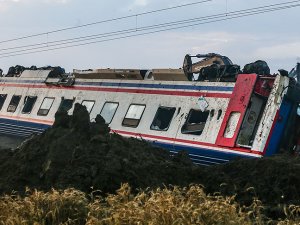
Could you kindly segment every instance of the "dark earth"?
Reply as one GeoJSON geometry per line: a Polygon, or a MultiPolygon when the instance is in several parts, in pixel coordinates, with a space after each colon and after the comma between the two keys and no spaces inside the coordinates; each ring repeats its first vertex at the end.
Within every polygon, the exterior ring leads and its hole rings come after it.
{"type": "Polygon", "coordinates": [[[114,193],[119,187],[121,183],[129,183],[134,190],[148,187],[153,188],[171,185],[187,186],[192,183],[202,184],[208,194],[220,193],[224,195],[236,195],[236,201],[244,205],[250,205],[254,197],[260,199],[264,206],[264,213],[271,218],[284,217],[283,210],[285,206],[291,204],[300,205],[300,157],[288,153],[260,159],[238,159],[226,164],[207,167],[200,167],[192,163],[185,152],[181,152],[174,156],[170,155],[168,151],[152,147],[149,143],[135,139],[122,137],[111,132],[100,115],[96,117],[95,122],[90,122],[89,114],[84,106],[76,104],[72,117],[63,111],[56,113],[54,126],[40,135],[34,136],[14,150],[2,149],[0,156],[0,194],[16,192],[23,194],[27,187],[47,191],[52,188],[63,189],[72,187],[88,193],[97,190],[101,190],[100,194],[114,193]]]}

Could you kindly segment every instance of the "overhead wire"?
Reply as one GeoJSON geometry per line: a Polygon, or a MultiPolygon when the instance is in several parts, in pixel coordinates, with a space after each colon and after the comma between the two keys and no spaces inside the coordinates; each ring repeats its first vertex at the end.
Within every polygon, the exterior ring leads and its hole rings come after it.
{"type": "MultiPolygon", "coordinates": [[[[184,20],[176,21],[148,26],[123,30],[112,32],[86,36],[74,38],[55,41],[49,42],[40,43],[29,45],[15,47],[3,49],[0,49],[0,51],[3,51],[15,49],[34,46],[45,45],[47,44],[47,46],[38,47],[29,49],[19,50],[22,51],[31,50],[41,48],[55,46],[53,45],[48,45],[50,44],[57,43],[56,45],[61,45],[82,41],[91,40],[99,38],[112,36],[118,34],[125,34],[128,32],[147,30],[151,28],[151,29],[159,27],[171,26],[178,25],[184,23],[191,23],[195,21],[202,20],[206,20],[224,16],[225,14],[221,13],[223,14],[210,15],[212,16],[205,17],[201,17],[184,20]]],[[[239,10],[240,11],[236,11],[230,12],[231,16],[238,13],[245,12],[247,10],[239,10]]],[[[273,8],[271,9],[272,11],[282,9],[289,8],[292,6],[286,6],[278,8],[273,8]]],[[[259,8],[257,7],[249,9],[248,8],[247,11],[257,9],[259,8]]],[[[267,12],[265,11],[267,10],[263,9],[263,12],[267,12]]],[[[256,12],[262,12],[261,10],[259,11],[256,12]]],[[[261,8],[265,8],[265,7],[261,7],[261,8]]],[[[227,17],[227,12],[226,15],[227,17]]],[[[14,52],[9,52],[12,53],[14,52]]],[[[6,54],[8,53],[3,53],[6,54]]]]}
{"type": "MultiPolygon", "coordinates": [[[[29,49],[25,49],[14,52],[9,52],[0,54],[0,58],[10,57],[20,55],[29,54],[54,50],[73,47],[103,42],[122,39],[132,37],[161,32],[171,30],[189,27],[204,24],[217,22],[229,19],[233,19],[248,16],[260,14],[275,11],[292,8],[300,6],[300,4],[284,5],[278,6],[280,4],[267,5],[269,6],[258,7],[242,10],[230,12],[226,13],[213,15],[206,18],[201,17],[192,19],[178,21],[160,24],[138,28],[139,31],[146,31],[155,28],[155,29],[160,28],[168,27],[170,28],[156,30],[140,33],[136,33],[129,35],[119,36],[106,39],[83,43],[77,44],[72,44],[77,42],[75,41],[67,43],[73,45],[62,46],[60,45],[65,45],[66,43],[51,45],[44,49],[46,47],[38,47],[29,49]],[[199,24],[199,18],[202,18],[202,21],[199,24]],[[41,49],[42,50],[34,51],[31,50],[41,49]],[[148,27],[152,27],[151,29],[148,27]],[[273,7],[277,6],[279,7],[273,7]],[[60,46],[62,47],[56,47],[60,46]]],[[[116,33],[118,31],[114,32],[108,33],[106,37],[113,36],[112,33],[116,33]]],[[[81,40],[77,41],[86,41],[92,39],[81,40]]],[[[101,37],[95,37],[93,39],[99,38],[101,37]]],[[[126,34],[123,29],[123,34],[126,34]]],[[[293,1],[293,3],[300,1],[293,1]]],[[[129,34],[134,31],[130,31],[129,34]]],[[[128,30],[133,30],[132,28],[128,30]]]]}
{"type": "MultiPolygon", "coordinates": [[[[130,37],[140,36],[148,34],[156,33],[164,31],[172,30],[177,29],[189,27],[198,25],[210,23],[217,22],[225,20],[226,18],[225,19],[221,18],[223,19],[212,20],[210,21],[187,25],[174,27],[166,29],[164,29],[148,32],[141,33],[130,35],[123,36],[97,41],[90,42],[73,45],[66,46],[53,48],[43,49],[44,50],[26,52],[24,53],[12,54],[13,52],[8,53],[5,55],[0,55],[1,57],[0,58],[2,58],[20,55],[30,54],[40,52],[50,51],[52,50],[68,48],[73,47],[86,45],[103,42],[109,41],[122,39],[130,37]]],[[[263,12],[256,12],[252,13],[248,13],[243,15],[235,16],[231,16],[227,18],[227,19],[231,19],[243,17],[253,15],[260,14],[263,12]]],[[[270,10],[264,12],[267,12],[274,11],[274,9],[270,10]]],[[[26,50],[22,50],[24,51],[28,51],[28,49],[26,50]]],[[[53,45],[56,46],[58,45],[53,45]]],[[[34,49],[29,49],[32,50],[34,49]]],[[[19,52],[21,51],[16,51],[19,52]]]]}
{"type": "MultiPolygon", "coordinates": [[[[225,13],[223,13],[206,16],[193,18],[182,20],[164,23],[147,26],[142,27],[138,27],[110,32],[102,33],[99,34],[87,35],[79,37],[72,38],[53,41],[48,42],[50,41],[45,42],[19,46],[4,48],[0,49],[0,52],[3,51],[11,50],[16,49],[20,49],[28,47],[38,46],[45,45],[44,47],[48,47],[50,43],[51,44],[52,44],[56,43],[61,45],[66,44],[67,44],[74,41],[75,42],[95,39],[98,38],[106,37],[114,35],[123,34],[129,32],[133,32],[145,30],[159,27],[163,26],[162,27],[181,24],[182,23],[190,23],[197,20],[206,20],[227,16],[228,12],[225,13]]],[[[297,1],[293,1],[282,3],[280,3],[263,6],[251,8],[229,12],[231,15],[246,12],[250,10],[254,10],[258,9],[262,10],[267,8],[289,4],[293,3],[300,2],[300,0],[295,0],[297,1]]],[[[284,8],[279,8],[282,9],[284,8]]]]}
{"type": "Polygon", "coordinates": [[[1,41],[0,40],[0,44],[14,41],[26,39],[39,36],[47,35],[64,31],[76,29],[105,23],[110,22],[126,19],[145,15],[161,12],[190,6],[204,3],[212,1],[213,0],[203,0],[201,1],[193,2],[174,6],[158,9],[144,12],[125,16],[117,17],[109,19],[93,22],[80,25],[63,28],[34,34],[5,40],[1,41]]]}
{"type": "MultiPolygon", "coordinates": [[[[16,49],[20,49],[28,47],[38,46],[45,45],[44,47],[48,47],[50,43],[51,44],[55,44],[56,43],[61,45],[66,44],[67,44],[74,41],[75,42],[96,39],[94,38],[99,38],[106,37],[114,35],[123,34],[129,32],[133,32],[145,30],[149,29],[153,29],[159,27],[171,26],[180,24],[185,23],[189,23],[200,20],[206,20],[213,19],[226,16],[228,15],[228,12],[225,13],[223,13],[206,16],[200,17],[191,18],[183,20],[175,21],[164,23],[147,26],[142,27],[138,27],[110,32],[103,33],[90,35],[87,35],[79,37],[72,38],[53,41],[48,42],[50,41],[45,42],[32,44],[13,47],[4,48],[0,49],[0,52],[3,51],[11,50],[16,49]]],[[[280,3],[263,6],[245,9],[243,10],[238,10],[230,12],[229,11],[230,15],[237,14],[249,11],[250,10],[258,10],[256,9],[262,10],[267,8],[289,4],[297,2],[300,2],[300,0],[295,0],[297,1],[293,1],[282,3],[280,3]]]]}

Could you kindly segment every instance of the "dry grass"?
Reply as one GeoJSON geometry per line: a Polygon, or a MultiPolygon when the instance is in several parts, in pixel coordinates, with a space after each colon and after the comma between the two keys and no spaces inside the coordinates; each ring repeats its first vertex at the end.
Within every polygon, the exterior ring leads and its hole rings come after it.
{"type": "Polygon", "coordinates": [[[26,197],[22,198],[16,195],[6,195],[0,198],[0,224],[6,225],[27,224],[35,224],[33,225],[42,224],[84,224],[86,216],[88,212],[88,205],[89,203],[84,193],[73,189],[68,189],[60,192],[55,190],[46,193],[37,191],[36,190],[32,192],[28,190],[26,197]]]}
{"type": "MultiPolygon", "coordinates": [[[[129,185],[125,184],[120,188],[115,195],[110,195],[105,198],[91,196],[87,197],[84,193],[73,189],[69,189],[62,191],[53,190],[47,193],[36,191],[28,191],[26,197],[21,197],[17,195],[6,195],[0,198],[0,224],[6,225],[27,224],[33,225],[40,224],[85,224],[89,225],[100,224],[194,224],[201,224],[205,225],[214,224],[240,224],[244,225],[251,224],[264,224],[265,222],[260,212],[262,208],[260,201],[254,200],[252,205],[249,208],[241,207],[235,202],[234,197],[211,196],[207,196],[204,192],[202,187],[198,185],[193,185],[187,188],[180,188],[178,187],[159,189],[152,191],[144,190],[133,196],[129,185]]],[[[287,224],[296,224],[299,222],[300,210],[300,206],[291,206],[286,208],[286,219],[281,221],[269,221],[270,223],[287,224]]]]}
{"type": "Polygon", "coordinates": [[[200,186],[193,186],[183,189],[176,187],[172,189],[159,189],[149,192],[140,192],[137,196],[132,196],[129,185],[124,185],[118,190],[117,195],[111,195],[107,197],[104,206],[100,201],[96,201],[91,204],[88,224],[251,224],[247,214],[239,211],[238,205],[234,203],[233,198],[225,198],[218,196],[206,196],[203,190],[200,186]]]}
{"type": "Polygon", "coordinates": [[[278,225],[291,225],[300,224],[300,206],[293,205],[289,205],[291,206],[285,208],[285,211],[286,219],[283,220],[278,222],[278,225]]]}

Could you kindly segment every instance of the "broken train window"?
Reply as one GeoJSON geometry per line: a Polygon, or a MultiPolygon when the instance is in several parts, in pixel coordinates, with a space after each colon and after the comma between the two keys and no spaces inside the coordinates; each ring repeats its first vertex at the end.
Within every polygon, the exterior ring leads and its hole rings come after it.
{"type": "Polygon", "coordinates": [[[26,96],[24,100],[24,106],[22,110],[22,113],[27,113],[29,114],[32,110],[35,103],[37,99],[37,96],[26,96]]]}
{"type": "Polygon", "coordinates": [[[62,100],[58,109],[58,111],[67,111],[67,112],[71,109],[73,105],[74,99],[68,99],[62,98],[62,100]]]}
{"type": "Polygon", "coordinates": [[[169,127],[174,114],[176,109],[175,107],[161,107],[163,106],[159,107],[157,111],[153,121],[150,127],[151,130],[154,130],[167,131],[169,127]]]}
{"type": "Polygon", "coordinates": [[[184,134],[201,135],[205,127],[206,122],[209,115],[209,111],[205,111],[203,112],[200,110],[191,109],[188,115],[185,123],[182,127],[181,132],[184,134]]]}
{"type": "Polygon", "coordinates": [[[127,112],[123,120],[122,125],[125,126],[133,127],[137,127],[140,121],[145,108],[145,105],[133,104],[132,103],[129,107],[127,112]]]}
{"type": "Polygon", "coordinates": [[[20,101],[21,97],[20,95],[15,95],[13,96],[12,97],[12,98],[7,109],[7,112],[15,112],[20,101]]]}
{"type": "Polygon", "coordinates": [[[38,109],[37,115],[42,116],[46,116],[48,114],[53,103],[55,98],[53,98],[45,97],[41,105],[39,111],[38,109]]]}

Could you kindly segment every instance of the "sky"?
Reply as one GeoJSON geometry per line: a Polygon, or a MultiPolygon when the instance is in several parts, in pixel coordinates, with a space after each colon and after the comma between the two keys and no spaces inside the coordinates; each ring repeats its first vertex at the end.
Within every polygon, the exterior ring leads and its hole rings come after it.
{"type": "MultiPolygon", "coordinates": [[[[267,5],[291,1],[287,0],[213,0],[189,6],[143,15],[135,16],[125,19],[55,33],[51,33],[51,31],[68,27],[78,26],[99,21],[141,13],[201,1],[193,0],[93,0],[0,0],[0,67],[6,73],[9,67],[15,65],[22,65],[27,67],[34,65],[39,67],[48,65],[64,67],[70,73],[72,69],[107,68],[135,68],[142,69],[165,68],[181,68],[185,54],[201,54],[213,52],[228,56],[234,63],[243,66],[248,63],[258,60],[265,60],[269,65],[273,74],[282,68],[290,71],[300,59],[300,30],[298,26],[300,19],[300,7],[245,17],[241,18],[231,19],[161,32],[115,40],[98,42],[93,44],[68,48],[62,48],[58,45],[56,50],[8,57],[1,57],[8,52],[5,48],[12,48],[25,45],[36,47],[38,43],[50,43],[54,41],[110,32],[127,29],[137,29],[141,27],[164,23],[201,17],[206,18],[212,15],[267,5]],[[8,42],[3,41],[30,35],[50,32],[50,33],[31,38],[8,42]]],[[[18,54],[23,53],[20,48],[8,50],[18,54]]]]}

